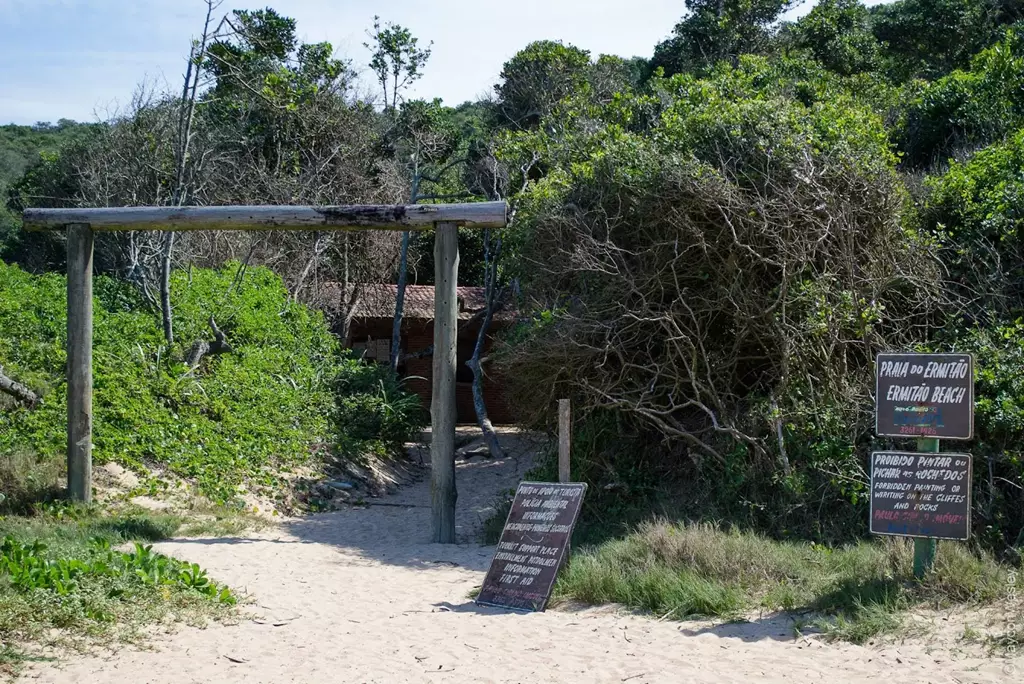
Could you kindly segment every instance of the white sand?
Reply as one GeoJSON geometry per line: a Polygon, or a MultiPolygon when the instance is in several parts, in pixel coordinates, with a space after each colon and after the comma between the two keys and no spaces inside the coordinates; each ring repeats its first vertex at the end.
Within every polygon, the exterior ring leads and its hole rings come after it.
{"type": "Polygon", "coordinates": [[[459,465],[459,532],[466,542],[457,546],[429,544],[429,484],[426,480],[363,510],[347,510],[288,522],[273,530],[240,539],[179,540],[155,545],[159,551],[202,564],[212,576],[254,596],[258,618],[234,626],[182,627],[176,634],[155,637],[151,650],[128,649],[87,657],[73,656],[58,664],[36,664],[27,671],[25,679],[59,683],[320,682],[743,682],[824,682],[951,683],[1024,681],[1024,661],[960,657],[907,644],[878,649],[795,638],[785,618],[732,626],[659,621],[608,610],[515,614],[475,606],[465,597],[481,581],[493,549],[472,542],[479,517],[500,489],[513,486],[527,466],[526,460],[497,462],[475,458],[459,465]]]}

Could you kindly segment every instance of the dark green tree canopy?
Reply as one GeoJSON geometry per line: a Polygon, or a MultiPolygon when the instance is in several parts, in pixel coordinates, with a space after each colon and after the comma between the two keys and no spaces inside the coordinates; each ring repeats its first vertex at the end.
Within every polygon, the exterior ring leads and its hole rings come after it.
{"type": "Polygon", "coordinates": [[[875,70],[879,64],[881,44],[872,32],[871,16],[866,6],[859,0],[820,0],[813,9],[790,29],[796,46],[809,50],[815,59],[830,70],[843,75],[855,74],[875,70]]]}
{"type": "Polygon", "coordinates": [[[915,77],[936,77],[968,66],[973,55],[999,39],[1006,25],[1024,18],[1024,4],[1019,0],[900,0],[894,3],[877,5],[871,8],[873,30],[876,37],[885,44],[885,52],[889,60],[887,68],[893,79],[904,80],[915,77]]]}
{"type": "Polygon", "coordinates": [[[662,68],[666,75],[703,71],[720,61],[726,60],[734,63],[741,54],[760,54],[766,52],[772,44],[773,34],[771,28],[783,13],[795,4],[795,0],[686,0],[687,15],[676,25],[670,38],[656,46],[651,68],[662,68]]]}
{"type": "Polygon", "coordinates": [[[505,63],[500,76],[501,82],[495,86],[498,108],[502,117],[507,125],[518,128],[526,128],[537,125],[553,108],[560,100],[586,86],[589,69],[591,64],[589,52],[561,42],[545,40],[532,43],[505,63]]]}

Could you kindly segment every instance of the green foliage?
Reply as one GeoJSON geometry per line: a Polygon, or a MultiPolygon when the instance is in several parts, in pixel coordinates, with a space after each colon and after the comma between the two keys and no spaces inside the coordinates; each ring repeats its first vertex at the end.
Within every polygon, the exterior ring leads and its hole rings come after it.
{"type": "Polygon", "coordinates": [[[197,564],[190,564],[153,552],[151,546],[144,546],[136,542],[134,551],[126,553],[111,550],[108,541],[101,538],[94,543],[97,553],[87,560],[58,558],[52,560],[45,557],[46,545],[37,540],[29,544],[24,544],[8,534],[0,546],[0,577],[7,576],[13,588],[19,591],[48,590],[65,597],[78,593],[81,584],[103,578],[123,578],[133,576],[148,586],[171,586],[190,590],[226,604],[233,604],[237,601],[229,588],[220,586],[213,582],[197,564]]]}
{"type": "MultiPolygon", "coordinates": [[[[240,485],[275,487],[282,471],[309,462],[313,451],[343,443],[348,455],[366,448],[379,452],[395,448],[418,423],[419,416],[408,396],[378,369],[343,357],[321,314],[289,299],[281,279],[265,268],[242,269],[236,262],[216,271],[199,269],[173,273],[171,290],[180,345],[167,349],[157,321],[130,286],[102,277],[97,278],[94,311],[94,457],[98,463],[114,461],[133,468],[156,463],[178,475],[195,480],[201,492],[219,502],[233,499],[240,485]],[[207,322],[212,315],[226,334],[234,352],[206,358],[198,369],[192,371],[181,360],[194,340],[211,337],[207,322]],[[362,426],[349,434],[345,421],[361,414],[362,426]]],[[[0,338],[0,362],[10,374],[43,393],[42,405],[33,410],[17,407],[0,412],[0,453],[31,451],[44,460],[60,458],[64,450],[65,401],[64,368],[65,313],[64,278],[53,274],[36,277],[0,262],[0,328],[12,332],[0,338]]]]}
{"type": "Polygon", "coordinates": [[[587,87],[588,70],[591,64],[589,52],[558,41],[538,41],[530,44],[505,63],[500,76],[501,81],[495,88],[501,118],[508,127],[517,129],[535,127],[562,99],[587,87]]]}
{"type": "Polygon", "coordinates": [[[605,107],[568,99],[555,114],[560,125],[510,138],[507,155],[537,155],[548,172],[519,198],[519,228],[510,239],[522,261],[522,285],[555,319],[510,342],[506,370],[525,418],[545,415],[550,397],[572,395],[579,406],[623,413],[628,427],[608,430],[592,448],[582,447],[580,474],[620,488],[624,512],[649,497],[668,472],[689,483],[685,493],[698,506],[763,526],[781,536],[805,534],[826,538],[844,535],[861,511],[863,493],[846,483],[863,479],[863,450],[870,435],[871,351],[908,341],[907,316],[921,321],[940,285],[928,255],[934,248],[914,224],[881,117],[839,87],[820,99],[795,84],[819,77],[803,63],[776,65],[747,56],[736,69],[722,64],[707,79],[684,74],[651,82],[657,96],[623,94],[605,107]],[[611,454],[617,450],[632,457],[648,448],[663,453],[672,466],[656,470],[660,457],[637,459],[637,477],[611,454]],[[780,88],[778,75],[788,69],[791,81],[780,88]],[[623,447],[622,436],[633,434],[637,444],[623,447]],[[809,498],[827,503],[809,508],[800,504],[809,498]],[[812,78],[793,78],[801,70],[812,78]]]}
{"type": "Polygon", "coordinates": [[[809,13],[800,19],[792,29],[795,45],[809,50],[815,59],[828,69],[841,75],[850,75],[874,70],[879,64],[880,43],[872,33],[868,9],[860,0],[820,0],[809,13]]]}
{"type": "Polygon", "coordinates": [[[901,0],[891,3],[879,4],[871,8],[873,32],[884,48],[886,70],[894,80],[901,81],[916,77],[934,78],[948,73],[953,70],[966,68],[974,55],[997,40],[1006,24],[1012,23],[1024,17],[1024,10],[1016,0],[901,0]]]}
{"type": "Polygon", "coordinates": [[[998,141],[1006,135],[1024,126],[1024,28],[1009,29],[1002,40],[974,57],[969,70],[958,70],[929,84],[919,82],[908,85],[906,97],[910,100],[897,133],[897,140],[909,163],[920,167],[935,162],[940,163],[957,153],[998,141]]]}
{"type": "Polygon", "coordinates": [[[735,62],[742,54],[763,54],[771,49],[773,38],[772,26],[784,12],[795,4],[793,0],[686,0],[685,4],[689,13],[674,28],[672,37],[656,46],[651,64],[653,69],[662,69],[665,75],[684,73],[702,73],[722,61],[735,62]]]}
{"type": "MultiPolygon", "coordinates": [[[[41,177],[54,177],[53,169],[61,164],[60,149],[78,147],[93,139],[104,128],[104,124],[82,124],[62,118],[56,125],[43,122],[31,126],[0,125],[0,257],[8,258],[21,252],[25,238],[20,233],[20,209],[27,204],[38,204],[41,197],[53,196],[66,191],[71,184],[70,175],[65,168],[56,188],[40,182],[41,177]],[[34,169],[44,166],[52,173],[40,173],[34,169]]],[[[33,247],[45,246],[48,241],[37,239],[30,241],[33,247]]]]}
{"type": "MultiPolygon", "coordinates": [[[[195,622],[205,617],[229,616],[238,599],[233,590],[211,579],[201,567],[156,553],[147,542],[166,538],[177,531],[182,521],[173,517],[129,512],[107,514],[94,507],[62,502],[45,505],[34,518],[0,517],[0,639],[6,643],[41,642],[71,646],[88,645],[100,640],[136,637],[140,628],[169,617],[195,622]],[[126,542],[134,542],[130,551],[115,550],[126,542]]],[[[7,658],[7,665],[14,668],[25,658],[7,658]]]]}
{"type": "Polygon", "coordinates": [[[1024,314],[1024,176],[1020,173],[1024,165],[1024,128],[1005,141],[985,148],[963,162],[954,162],[946,173],[928,180],[931,192],[925,217],[932,228],[946,243],[946,261],[952,268],[954,278],[974,296],[987,291],[983,304],[990,313],[1000,312],[1010,320],[1024,314]],[[986,283],[987,287],[979,292],[978,283],[986,283]]]}
{"type": "Polygon", "coordinates": [[[364,43],[364,47],[371,51],[370,67],[382,89],[385,107],[392,110],[397,107],[401,91],[408,88],[423,75],[423,70],[430,57],[432,42],[425,48],[419,47],[419,40],[407,28],[390,22],[382,26],[379,17],[375,15],[373,30],[368,33],[372,43],[364,43]]]}

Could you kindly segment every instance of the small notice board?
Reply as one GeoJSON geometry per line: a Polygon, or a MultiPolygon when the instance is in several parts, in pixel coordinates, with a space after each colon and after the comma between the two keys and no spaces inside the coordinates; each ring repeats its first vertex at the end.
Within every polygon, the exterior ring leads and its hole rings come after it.
{"type": "Polygon", "coordinates": [[[878,354],[876,361],[876,434],[880,436],[901,437],[921,437],[964,440],[972,439],[974,398],[973,375],[973,357],[968,354],[878,354]]]}
{"type": "Polygon", "coordinates": [[[559,570],[564,561],[573,529],[578,517],[586,488],[585,483],[563,483],[521,482],[517,490],[499,542],[476,602],[480,604],[527,611],[543,611],[549,599],[559,570]]]}
{"type": "Polygon", "coordinates": [[[875,534],[967,540],[970,533],[972,458],[969,454],[948,453],[901,452],[873,452],[871,459],[870,531],[875,534]]]}

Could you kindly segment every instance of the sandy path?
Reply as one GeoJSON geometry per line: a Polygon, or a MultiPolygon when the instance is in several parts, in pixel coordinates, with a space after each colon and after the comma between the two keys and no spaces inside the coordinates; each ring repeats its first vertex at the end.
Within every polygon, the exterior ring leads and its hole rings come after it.
{"type": "Polygon", "coordinates": [[[481,581],[493,549],[472,542],[475,526],[499,489],[513,486],[527,466],[525,459],[496,462],[475,458],[459,465],[459,533],[466,542],[457,546],[428,544],[429,482],[423,481],[366,509],[341,511],[288,522],[273,530],[244,538],[180,540],[155,545],[160,551],[202,564],[216,578],[253,595],[261,620],[201,629],[183,627],[175,634],[155,638],[152,650],[128,649],[31,667],[25,679],[49,682],[217,683],[354,682],[747,682],[751,681],[824,682],[953,683],[1022,681],[1024,663],[1018,661],[1015,675],[1003,659],[951,659],[947,654],[928,654],[918,645],[880,650],[794,639],[785,619],[737,626],[663,622],[604,610],[523,615],[476,607],[465,597],[481,581]]]}

